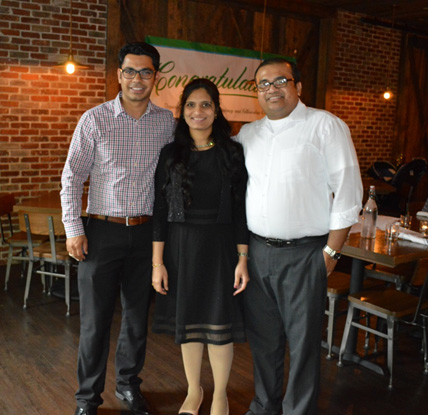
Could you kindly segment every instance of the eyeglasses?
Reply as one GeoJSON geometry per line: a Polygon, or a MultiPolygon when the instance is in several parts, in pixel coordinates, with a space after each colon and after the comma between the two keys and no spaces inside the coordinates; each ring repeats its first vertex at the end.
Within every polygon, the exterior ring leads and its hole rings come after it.
{"type": "Polygon", "coordinates": [[[272,84],[276,89],[284,88],[287,86],[288,82],[294,81],[294,78],[292,78],[288,79],[284,77],[276,78],[273,82],[263,81],[257,85],[257,88],[259,92],[263,92],[267,91],[270,87],[272,84]]]}
{"type": "Polygon", "coordinates": [[[123,69],[119,68],[122,74],[125,79],[133,79],[136,77],[137,73],[139,74],[141,79],[150,79],[154,76],[154,71],[150,69],[134,70],[136,69],[131,68],[127,68],[123,69]]]}

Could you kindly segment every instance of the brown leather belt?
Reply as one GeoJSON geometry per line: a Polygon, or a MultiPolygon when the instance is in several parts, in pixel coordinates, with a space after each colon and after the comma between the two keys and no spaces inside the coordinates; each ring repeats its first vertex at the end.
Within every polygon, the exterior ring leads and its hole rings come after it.
{"type": "Polygon", "coordinates": [[[119,217],[107,216],[91,214],[88,214],[88,217],[91,218],[116,223],[123,224],[127,226],[133,226],[142,224],[148,222],[153,217],[146,215],[135,217],[119,217]]]}

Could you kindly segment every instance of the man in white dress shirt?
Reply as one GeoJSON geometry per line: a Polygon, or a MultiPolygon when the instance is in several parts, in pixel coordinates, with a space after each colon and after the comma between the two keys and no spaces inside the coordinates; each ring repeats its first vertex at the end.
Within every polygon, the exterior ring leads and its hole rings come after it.
{"type": "Polygon", "coordinates": [[[327,277],[334,269],[350,228],[357,220],[361,208],[362,186],[357,158],[348,127],[344,122],[329,112],[307,107],[300,101],[302,86],[296,65],[284,59],[269,59],[261,63],[255,74],[259,102],[267,117],[243,126],[237,138],[244,148],[249,178],[247,192],[247,218],[250,231],[249,270],[251,281],[245,293],[245,302],[247,334],[254,361],[255,396],[246,415],[311,415],[316,414],[320,377],[320,348],[326,293],[327,277]],[[289,348],[290,364],[286,394],[283,399],[284,361],[286,342],[289,348]]]}

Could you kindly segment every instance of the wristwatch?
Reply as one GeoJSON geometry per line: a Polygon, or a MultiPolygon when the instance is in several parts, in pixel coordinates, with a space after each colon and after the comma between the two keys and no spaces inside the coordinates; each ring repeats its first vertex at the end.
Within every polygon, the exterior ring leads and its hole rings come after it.
{"type": "Polygon", "coordinates": [[[323,247],[324,252],[326,252],[333,260],[337,260],[340,259],[341,255],[341,253],[334,250],[327,245],[325,245],[324,249],[323,247]]]}

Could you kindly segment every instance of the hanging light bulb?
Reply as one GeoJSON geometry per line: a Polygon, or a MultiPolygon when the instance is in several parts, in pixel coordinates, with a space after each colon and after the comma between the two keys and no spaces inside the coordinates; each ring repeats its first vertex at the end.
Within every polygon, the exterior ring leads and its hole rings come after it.
{"type": "Polygon", "coordinates": [[[384,99],[387,100],[391,99],[393,96],[393,94],[390,88],[387,87],[383,95],[384,99]]]}
{"type": "Polygon", "coordinates": [[[70,29],[70,33],[69,50],[68,57],[66,61],[57,65],[57,66],[64,67],[67,73],[69,74],[73,74],[77,68],[82,69],[88,69],[89,67],[82,64],[75,60],[72,51],[72,0],[70,0],[70,11],[69,15],[70,29]]]}
{"type": "Polygon", "coordinates": [[[72,74],[74,73],[76,69],[76,65],[74,61],[73,55],[71,54],[69,54],[69,56],[66,62],[65,63],[65,67],[66,71],[68,74],[72,74]]]}
{"type": "MultiPolygon", "coordinates": [[[[393,94],[392,90],[389,85],[389,81],[390,81],[389,77],[392,70],[392,54],[393,56],[392,50],[393,38],[391,33],[390,40],[390,46],[389,50],[391,54],[389,66],[390,66],[390,69],[387,76],[389,80],[387,84],[386,88],[383,94],[383,98],[386,100],[390,100],[393,96],[393,94]]],[[[392,9],[392,16],[391,29],[394,29],[395,11],[396,6],[397,5],[393,4],[392,9]]]]}

